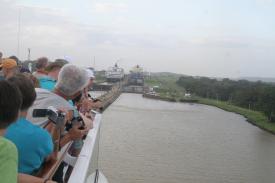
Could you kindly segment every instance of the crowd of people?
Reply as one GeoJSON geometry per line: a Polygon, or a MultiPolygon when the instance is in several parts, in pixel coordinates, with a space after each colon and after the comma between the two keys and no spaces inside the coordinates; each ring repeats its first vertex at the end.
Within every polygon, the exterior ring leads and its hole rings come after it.
{"type": "Polygon", "coordinates": [[[101,106],[100,101],[91,98],[89,92],[92,87],[95,76],[93,70],[75,65],[67,63],[59,59],[51,62],[45,57],[38,58],[35,66],[35,72],[31,73],[28,68],[24,68],[18,59],[14,56],[2,59],[3,55],[0,51],[0,174],[1,182],[10,183],[41,183],[64,182],[68,180],[73,168],[64,162],[60,164],[52,180],[45,179],[38,176],[47,162],[52,162],[58,159],[58,154],[62,148],[71,143],[68,153],[73,157],[77,158],[83,145],[83,141],[89,130],[93,128],[93,119],[92,110],[99,110],[101,106]]]}

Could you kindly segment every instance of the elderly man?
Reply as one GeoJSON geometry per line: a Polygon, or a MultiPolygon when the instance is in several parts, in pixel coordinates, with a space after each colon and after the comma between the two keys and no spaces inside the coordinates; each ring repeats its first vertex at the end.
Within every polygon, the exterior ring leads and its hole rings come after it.
{"type": "MultiPolygon", "coordinates": [[[[77,117],[77,116],[73,115],[75,108],[67,101],[74,99],[79,96],[84,88],[88,84],[89,80],[86,70],[75,65],[67,64],[60,71],[58,76],[58,80],[53,91],[53,92],[40,88],[36,88],[37,98],[33,105],[28,112],[27,119],[35,124],[43,127],[47,126],[47,129],[52,130],[55,125],[49,122],[48,118],[34,118],[32,115],[34,109],[46,109],[50,106],[52,106],[63,111],[67,111],[67,120],[71,121],[73,116],[77,117]]],[[[83,138],[88,132],[92,125],[92,121],[86,118],[84,120],[86,127],[83,129],[78,129],[80,128],[79,124],[75,124],[71,129],[69,129],[68,133],[64,133],[61,139],[57,145],[63,146],[69,142],[69,141],[73,141],[77,142],[83,138]]],[[[62,178],[62,170],[58,177],[58,178],[62,178]]],[[[55,179],[57,182],[62,181],[59,179],[55,179]]],[[[76,149],[78,145],[79,144],[75,144],[76,149]]],[[[81,147],[81,144],[78,146],[81,147]]]]}
{"type": "Polygon", "coordinates": [[[48,118],[34,118],[32,115],[34,109],[46,109],[50,106],[67,111],[73,111],[74,107],[68,101],[73,99],[77,97],[81,93],[83,89],[87,84],[89,80],[88,76],[85,70],[75,65],[69,64],[63,67],[59,73],[58,80],[54,89],[53,92],[40,88],[36,88],[37,97],[33,105],[30,109],[28,113],[27,119],[31,121],[35,124],[44,127],[48,124],[48,118]]]}
{"type": "Polygon", "coordinates": [[[36,65],[36,70],[33,74],[36,78],[41,79],[39,78],[44,77],[48,74],[45,71],[45,69],[48,65],[48,58],[44,57],[40,57],[42,58],[38,58],[36,65]]]}
{"type": "Polygon", "coordinates": [[[18,69],[17,64],[15,60],[11,59],[7,58],[9,59],[4,59],[2,60],[2,64],[0,66],[2,69],[3,75],[5,79],[7,79],[15,75],[18,71],[18,69]]]}

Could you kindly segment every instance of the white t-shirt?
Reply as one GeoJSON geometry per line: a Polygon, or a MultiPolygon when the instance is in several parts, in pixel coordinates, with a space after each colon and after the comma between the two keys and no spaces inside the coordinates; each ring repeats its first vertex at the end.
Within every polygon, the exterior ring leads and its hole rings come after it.
{"type": "Polygon", "coordinates": [[[31,121],[34,124],[43,127],[47,124],[48,120],[48,118],[46,117],[42,117],[34,118],[32,114],[34,109],[46,109],[50,106],[52,106],[56,108],[57,109],[70,110],[74,110],[74,108],[68,101],[61,97],[45,89],[39,88],[35,88],[37,96],[35,101],[33,105],[29,108],[27,116],[27,120],[31,121]]]}

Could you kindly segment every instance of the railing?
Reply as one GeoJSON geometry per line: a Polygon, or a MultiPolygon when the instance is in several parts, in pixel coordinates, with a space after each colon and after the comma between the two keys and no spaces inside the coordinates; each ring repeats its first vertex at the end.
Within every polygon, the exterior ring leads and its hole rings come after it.
{"type": "Polygon", "coordinates": [[[64,159],[72,143],[71,142],[67,144],[58,152],[57,159],[55,160],[53,160],[44,164],[43,165],[40,170],[36,175],[38,177],[44,178],[47,179],[52,179],[59,166],[64,159]]]}
{"type": "Polygon", "coordinates": [[[68,183],[86,183],[87,179],[88,176],[95,172],[98,168],[98,164],[99,144],[100,135],[101,119],[101,114],[96,114],[93,125],[93,129],[90,130],[84,142],[84,144],[75,165],[72,173],[69,179],[68,183]]]}
{"type": "Polygon", "coordinates": [[[53,161],[45,163],[40,170],[36,176],[47,179],[52,179],[56,172],[61,162],[66,162],[65,163],[74,167],[69,179],[67,183],[95,183],[95,179],[97,181],[101,179],[102,180],[98,182],[108,182],[102,173],[98,171],[98,166],[99,144],[100,137],[101,117],[101,113],[96,113],[93,123],[93,129],[90,130],[87,135],[80,153],[78,157],[73,157],[68,154],[68,150],[71,146],[71,142],[65,145],[58,153],[57,159],[53,161]],[[87,178],[89,179],[87,182],[87,178]],[[89,176],[92,175],[94,176],[89,176]]]}

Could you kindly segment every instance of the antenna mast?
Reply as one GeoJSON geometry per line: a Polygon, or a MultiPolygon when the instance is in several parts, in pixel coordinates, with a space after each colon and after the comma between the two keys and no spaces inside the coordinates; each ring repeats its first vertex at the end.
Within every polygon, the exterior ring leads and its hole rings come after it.
{"type": "Polygon", "coordinates": [[[18,27],[17,42],[17,57],[20,58],[20,39],[21,25],[21,8],[19,8],[18,23],[18,27]]]}
{"type": "Polygon", "coordinates": [[[96,67],[95,62],[95,55],[94,58],[93,63],[94,61],[93,65],[94,71],[95,69],[95,65],[96,67]]]}

